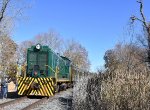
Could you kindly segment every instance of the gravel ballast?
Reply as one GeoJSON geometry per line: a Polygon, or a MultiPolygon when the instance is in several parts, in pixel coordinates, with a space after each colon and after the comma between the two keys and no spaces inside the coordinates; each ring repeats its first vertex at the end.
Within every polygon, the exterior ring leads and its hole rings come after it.
{"type": "MultiPolygon", "coordinates": [[[[67,89],[66,91],[62,91],[59,93],[55,94],[55,96],[50,97],[47,101],[41,104],[32,110],[71,110],[72,100],[72,89],[67,89]]],[[[35,98],[33,99],[29,98],[24,100],[23,100],[15,104],[10,105],[3,108],[3,110],[20,110],[26,107],[26,106],[30,105],[35,102],[41,99],[37,99],[35,98]]],[[[3,103],[4,103],[8,101],[15,100],[15,98],[9,98],[5,99],[0,99],[0,104],[3,103]]]]}
{"type": "Polygon", "coordinates": [[[71,110],[72,98],[72,89],[69,89],[67,90],[55,95],[54,97],[53,95],[53,99],[50,99],[46,102],[42,104],[36,108],[32,109],[35,110],[71,110]]]}

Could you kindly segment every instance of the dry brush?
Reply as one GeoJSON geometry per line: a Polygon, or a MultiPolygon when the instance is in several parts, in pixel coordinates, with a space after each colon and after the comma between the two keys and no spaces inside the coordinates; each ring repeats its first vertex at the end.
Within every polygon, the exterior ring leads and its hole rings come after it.
{"type": "Polygon", "coordinates": [[[73,109],[76,110],[146,110],[150,109],[150,80],[149,69],[146,65],[146,63],[142,61],[144,54],[146,51],[145,50],[137,47],[136,45],[132,44],[121,45],[119,44],[111,51],[112,53],[107,54],[109,58],[108,60],[107,58],[107,67],[105,72],[97,74],[87,74],[87,76],[84,76],[79,79],[74,89],[73,100],[73,109]]]}

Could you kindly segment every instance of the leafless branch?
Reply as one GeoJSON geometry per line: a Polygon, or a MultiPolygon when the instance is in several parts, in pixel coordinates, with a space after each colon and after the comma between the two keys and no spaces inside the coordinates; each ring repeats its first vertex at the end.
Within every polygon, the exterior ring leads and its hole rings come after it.
{"type": "Polygon", "coordinates": [[[142,20],[145,27],[147,28],[146,19],[143,12],[143,5],[142,1],[137,1],[140,5],[140,13],[143,20],[142,20]]]}
{"type": "Polygon", "coordinates": [[[9,0],[3,0],[2,6],[0,14],[0,22],[1,22],[4,16],[4,14],[8,5],[8,3],[11,1],[9,0]]]}

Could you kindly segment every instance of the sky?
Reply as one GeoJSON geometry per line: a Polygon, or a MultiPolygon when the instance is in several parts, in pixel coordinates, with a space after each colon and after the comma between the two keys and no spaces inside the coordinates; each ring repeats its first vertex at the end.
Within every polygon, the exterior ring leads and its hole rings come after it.
{"type": "MultiPolygon", "coordinates": [[[[127,28],[129,23],[129,19],[131,15],[135,15],[139,17],[139,4],[134,0],[34,0],[32,3],[32,8],[26,10],[24,14],[28,16],[28,20],[18,22],[13,35],[13,39],[18,43],[23,41],[32,39],[35,36],[40,33],[47,32],[51,29],[55,30],[56,32],[60,33],[61,37],[66,40],[70,39],[74,39],[85,47],[88,52],[91,65],[91,71],[96,71],[98,67],[102,67],[104,64],[103,56],[108,49],[112,49],[118,41],[119,42],[122,38],[128,38],[124,34],[127,28]]],[[[150,10],[148,6],[150,4],[150,0],[144,0],[144,12],[146,16],[150,21],[150,10]]]]}

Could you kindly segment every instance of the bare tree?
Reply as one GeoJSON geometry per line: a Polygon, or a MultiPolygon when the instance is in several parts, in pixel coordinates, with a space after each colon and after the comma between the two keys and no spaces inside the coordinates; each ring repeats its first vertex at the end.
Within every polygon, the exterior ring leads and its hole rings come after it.
{"type": "Polygon", "coordinates": [[[30,2],[25,0],[1,0],[0,3],[0,36],[4,34],[11,34],[12,30],[13,30],[16,23],[16,21],[23,19],[23,18],[25,14],[24,15],[24,10],[30,7],[30,2]]]}
{"type": "Polygon", "coordinates": [[[0,68],[1,66],[0,74],[1,76],[5,74],[6,74],[6,72],[9,67],[8,67],[10,64],[11,63],[15,60],[13,59],[16,52],[17,45],[16,44],[11,38],[6,35],[5,36],[1,36],[0,39],[0,68]]]}
{"type": "MultiPolygon", "coordinates": [[[[23,42],[19,44],[17,50],[16,54],[16,58],[17,62],[16,60],[18,68],[19,69],[21,69],[17,71],[20,71],[22,75],[25,74],[26,70],[26,68],[27,64],[26,66],[27,61],[26,63],[27,59],[27,49],[31,47],[33,44],[33,42],[31,41],[23,41],[23,42]]],[[[12,66],[13,67],[9,69],[14,69],[15,68],[13,64],[12,66]]],[[[18,74],[20,74],[19,72],[18,74]]]]}
{"type": "Polygon", "coordinates": [[[15,73],[14,69],[17,68],[16,62],[17,63],[16,51],[17,47],[16,43],[12,40],[10,36],[11,36],[13,30],[17,20],[21,20],[24,14],[23,13],[26,8],[29,8],[29,0],[27,3],[26,0],[0,0],[0,72],[1,76],[5,74],[11,74],[11,75],[15,73]]]}
{"type": "Polygon", "coordinates": [[[18,46],[17,51],[17,62],[21,65],[25,65],[26,64],[27,54],[27,49],[31,47],[33,44],[33,42],[31,41],[24,41],[18,46]]]}
{"type": "Polygon", "coordinates": [[[2,4],[0,14],[0,23],[4,17],[4,14],[8,5],[10,1],[11,0],[2,0],[2,4]]]}
{"type": "Polygon", "coordinates": [[[119,44],[116,45],[115,48],[107,51],[106,52],[104,57],[105,63],[106,70],[107,69],[111,71],[114,71],[116,69],[121,69],[125,68],[125,70],[127,70],[133,67],[135,68],[141,64],[144,64],[143,57],[145,56],[144,52],[146,51],[142,48],[137,46],[136,44],[132,43],[124,44],[124,45],[119,43],[119,44]],[[122,65],[122,68],[119,67],[122,65]]]}
{"type": "Polygon", "coordinates": [[[60,37],[59,33],[56,32],[52,30],[49,30],[48,32],[40,34],[34,37],[33,41],[31,41],[35,44],[40,43],[40,44],[48,46],[53,50],[58,53],[62,53],[63,47],[64,46],[63,43],[63,39],[61,38],[60,37]]]}
{"type": "Polygon", "coordinates": [[[112,49],[106,51],[104,56],[105,64],[105,68],[109,71],[114,71],[115,70],[118,63],[115,53],[116,52],[112,49]]]}
{"type": "Polygon", "coordinates": [[[146,38],[148,47],[147,52],[147,60],[149,61],[147,61],[150,65],[150,25],[149,21],[148,23],[144,14],[143,8],[143,4],[142,0],[139,0],[136,2],[140,4],[140,12],[141,18],[135,16],[131,16],[132,23],[134,23],[135,20],[136,22],[136,20],[140,22],[140,24],[141,22],[143,27],[145,34],[146,32],[146,38]]]}
{"type": "Polygon", "coordinates": [[[74,41],[75,40],[70,40],[72,41],[67,42],[67,46],[64,52],[64,56],[68,57],[69,58],[70,58],[73,63],[73,64],[77,66],[81,69],[89,70],[90,66],[90,62],[88,58],[88,53],[86,49],[80,44],[74,41]]]}

